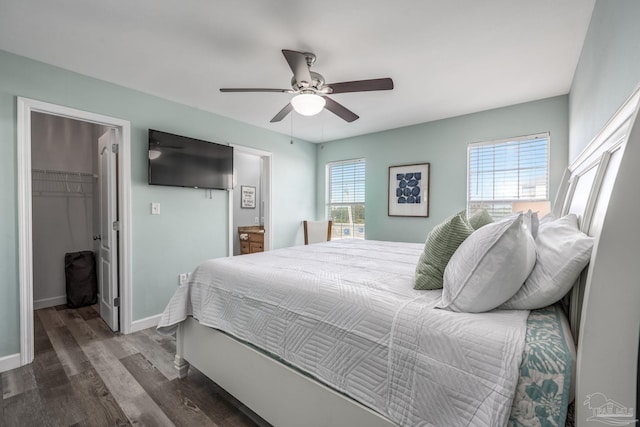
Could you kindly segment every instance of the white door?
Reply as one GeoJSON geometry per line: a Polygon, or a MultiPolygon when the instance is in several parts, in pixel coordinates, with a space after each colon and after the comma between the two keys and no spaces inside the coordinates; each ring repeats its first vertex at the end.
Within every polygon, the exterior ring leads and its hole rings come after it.
{"type": "Polygon", "coordinates": [[[118,274],[118,232],[116,170],[117,164],[117,130],[112,128],[102,135],[98,140],[99,166],[99,176],[98,180],[100,207],[100,248],[98,256],[98,286],[100,310],[100,315],[113,331],[117,331],[119,327],[118,274]]]}

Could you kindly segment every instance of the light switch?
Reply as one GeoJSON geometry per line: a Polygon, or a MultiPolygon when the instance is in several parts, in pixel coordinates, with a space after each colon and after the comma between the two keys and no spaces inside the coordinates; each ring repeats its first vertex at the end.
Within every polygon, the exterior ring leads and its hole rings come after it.
{"type": "Polygon", "coordinates": [[[159,215],[160,213],[160,203],[154,202],[152,203],[151,204],[151,214],[154,215],[159,215]]]}

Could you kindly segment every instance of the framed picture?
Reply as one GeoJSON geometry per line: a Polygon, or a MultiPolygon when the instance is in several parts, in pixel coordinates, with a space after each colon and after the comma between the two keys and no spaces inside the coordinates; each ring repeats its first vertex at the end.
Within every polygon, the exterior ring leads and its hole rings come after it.
{"type": "Polygon", "coordinates": [[[241,186],[241,208],[245,208],[254,209],[256,206],[256,187],[252,186],[241,186]]]}
{"type": "Polygon", "coordinates": [[[429,179],[430,163],[417,164],[394,166],[389,167],[388,200],[388,216],[429,217],[429,179]]]}

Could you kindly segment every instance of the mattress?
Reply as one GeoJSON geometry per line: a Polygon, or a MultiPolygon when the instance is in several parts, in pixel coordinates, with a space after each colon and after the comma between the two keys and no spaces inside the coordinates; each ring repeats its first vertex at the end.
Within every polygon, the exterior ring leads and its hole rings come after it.
{"type": "Polygon", "coordinates": [[[500,310],[477,314],[457,313],[434,308],[441,296],[441,291],[418,291],[413,289],[413,278],[416,264],[423,248],[422,244],[352,240],[281,249],[264,253],[209,260],[194,271],[188,284],[179,287],[164,312],[158,328],[161,332],[172,333],[187,316],[194,316],[201,324],[219,329],[270,353],[404,426],[433,425],[455,425],[494,426],[507,424],[519,377],[527,327],[528,311],[500,310]]]}
{"type": "Polygon", "coordinates": [[[194,271],[188,284],[179,287],[163,314],[159,327],[160,332],[170,333],[188,316],[194,316],[201,324],[219,329],[268,352],[377,411],[401,425],[506,425],[518,380],[526,332],[528,311],[496,311],[478,314],[456,313],[434,308],[441,296],[441,291],[417,291],[413,289],[413,275],[423,244],[350,240],[281,249],[265,253],[209,260],[194,271]]]}

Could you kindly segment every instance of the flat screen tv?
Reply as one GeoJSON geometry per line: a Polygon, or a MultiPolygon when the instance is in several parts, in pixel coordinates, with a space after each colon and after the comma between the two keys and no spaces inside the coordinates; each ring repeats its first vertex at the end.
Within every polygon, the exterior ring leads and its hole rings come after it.
{"type": "Polygon", "coordinates": [[[148,146],[149,151],[148,176],[150,185],[156,185],[225,190],[232,188],[233,166],[233,147],[149,129],[148,136],[149,141],[148,146]]]}

